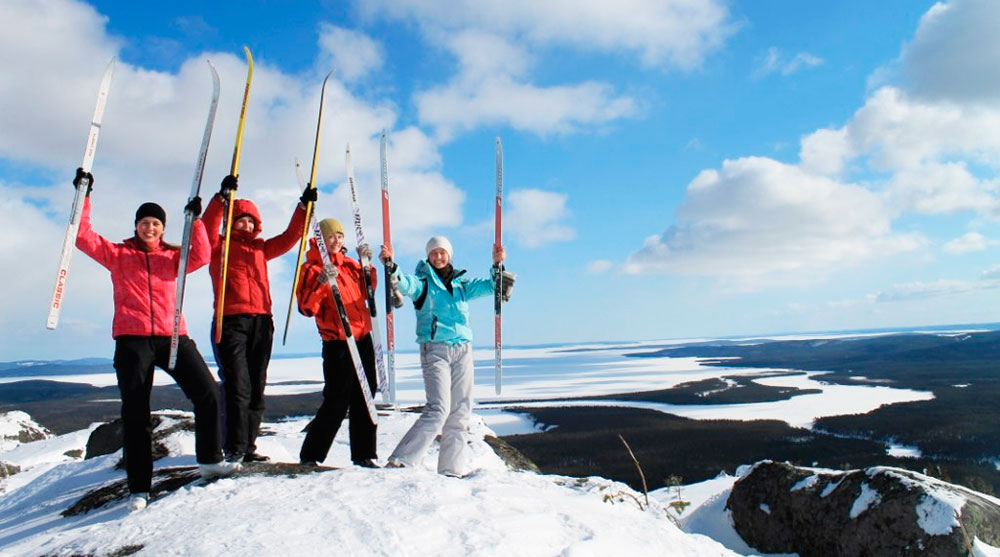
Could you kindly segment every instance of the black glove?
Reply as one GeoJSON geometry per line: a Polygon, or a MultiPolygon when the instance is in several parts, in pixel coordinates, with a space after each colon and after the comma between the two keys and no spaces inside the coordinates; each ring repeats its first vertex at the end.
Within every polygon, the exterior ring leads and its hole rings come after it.
{"type": "Polygon", "coordinates": [[[238,184],[237,177],[232,175],[228,175],[222,180],[219,192],[224,198],[229,199],[231,193],[238,189],[238,184]]]}
{"type": "Polygon", "coordinates": [[[316,202],[318,197],[318,193],[317,189],[310,186],[307,186],[300,197],[300,201],[304,206],[311,202],[314,203],[316,202]]]}
{"type": "Polygon", "coordinates": [[[93,175],[89,172],[84,172],[82,168],[78,167],[76,170],[76,176],[72,182],[75,188],[79,188],[83,180],[87,178],[87,188],[86,195],[89,196],[92,191],[93,187],[94,180],[93,175]]]}
{"type": "Polygon", "coordinates": [[[202,212],[202,201],[200,196],[196,196],[189,201],[185,206],[184,211],[191,214],[196,218],[200,216],[202,212]]]}

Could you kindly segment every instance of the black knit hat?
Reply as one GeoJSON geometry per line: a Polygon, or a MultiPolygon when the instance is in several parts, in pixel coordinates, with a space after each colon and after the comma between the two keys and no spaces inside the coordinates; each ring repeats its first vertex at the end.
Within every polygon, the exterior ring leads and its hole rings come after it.
{"type": "Polygon", "coordinates": [[[135,222],[136,224],[145,217],[153,217],[158,219],[165,227],[166,221],[166,214],[163,208],[159,205],[153,202],[144,202],[137,210],[135,216],[135,222]]]}

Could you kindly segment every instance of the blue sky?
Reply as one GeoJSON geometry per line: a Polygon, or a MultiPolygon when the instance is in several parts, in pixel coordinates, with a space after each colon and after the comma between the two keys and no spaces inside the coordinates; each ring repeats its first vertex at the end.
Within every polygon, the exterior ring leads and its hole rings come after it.
{"type": "MultiPolygon", "coordinates": [[[[181,211],[191,181],[210,91],[207,57],[222,73],[222,95],[202,190],[208,195],[228,171],[245,69],[240,46],[250,46],[256,61],[239,190],[261,207],[266,235],[281,231],[298,196],[293,160],[310,160],[321,76],[334,69],[319,165],[319,215],[350,219],[342,149],[351,141],[368,239],[381,240],[378,200],[378,132],[388,127],[394,240],[401,265],[413,268],[429,235],[446,233],[455,244],[457,265],[485,275],[492,241],[493,138],[500,135],[505,146],[506,232],[510,268],[519,274],[514,301],[505,310],[506,341],[512,344],[715,336],[997,321],[998,172],[1000,148],[1000,40],[988,24],[1000,18],[1000,7],[989,0],[845,2],[683,0],[450,2],[370,0],[365,2],[184,2],[144,3],[11,0],[0,7],[9,29],[0,39],[0,194],[0,262],[8,295],[0,303],[1,359],[93,356],[110,354],[111,290],[106,271],[77,253],[61,326],[52,333],[42,325],[71,198],[68,182],[79,161],[101,71],[112,56],[119,57],[95,165],[94,227],[108,238],[125,238],[135,206],[152,198],[168,208],[167,239],[179,240],[181,211]]],[[[211,300],[206,271],[191,279],[184,311],[194,338],[206,346],[211,300]]],[[[271,263],[276,326],[283,329],[294,254],[271,263]]],[[[285,352],[316,352],[319,342],[312,323],[296,315],[285,352]]],[[[473,304],[477,344],[491,343],[490,303],[473,304]]],[[[405,307],[396,322],[400,348],[412,348],[412,311],[405,307]]]]}

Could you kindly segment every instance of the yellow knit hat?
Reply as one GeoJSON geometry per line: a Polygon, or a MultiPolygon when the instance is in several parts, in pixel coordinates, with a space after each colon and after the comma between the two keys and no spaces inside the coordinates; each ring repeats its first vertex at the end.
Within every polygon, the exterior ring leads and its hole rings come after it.
{"type": "Polygon", "coordinates": [[[327,218],[320,221],[319,225],[324,239],[329,239],[332,234],[337,233],[344,234],[344,229],[340,221],[334,218],[327,218]]]}

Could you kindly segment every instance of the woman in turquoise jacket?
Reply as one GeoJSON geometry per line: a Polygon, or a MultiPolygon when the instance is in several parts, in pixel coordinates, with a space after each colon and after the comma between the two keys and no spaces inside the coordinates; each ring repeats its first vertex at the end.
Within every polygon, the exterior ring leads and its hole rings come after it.
{"type": "MultiPolygon", "coordinates": [[[[464,452],[466,445],[465,435],[470,421],[474,369],[471,343],[473,336],[469,321],[469,301],[475,298],[492,295],[494,291],[494,278],[468,278],[463,270],[456,270],[451,263],[453,248],[446,237],[436,236],[429,240],[426,247],[427,259],[419,262],[414,275],[402,273],[392,261],[393,249],[383,246],[379,257],[390,270],[400,292],[413,300],[417,319],[416,327],[427,402],[420,417],[401,440],[388,460],[388,467],[407,467],[417,464],[437,435],[441,433],[441,446],[437,469],[438,473],[458,477],[465,475],[467,466],[464,452]]],[[[494,271],[505,258],[504,246],[496,246],[493,253],[494,271]]]]}

